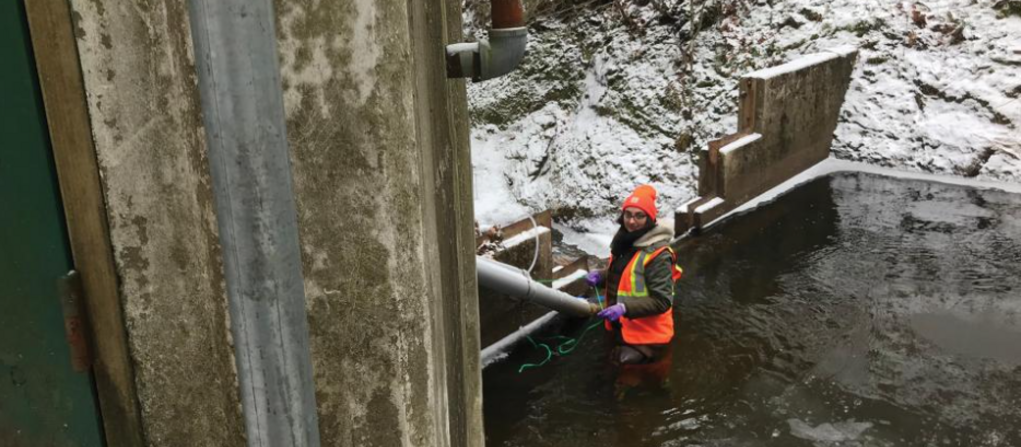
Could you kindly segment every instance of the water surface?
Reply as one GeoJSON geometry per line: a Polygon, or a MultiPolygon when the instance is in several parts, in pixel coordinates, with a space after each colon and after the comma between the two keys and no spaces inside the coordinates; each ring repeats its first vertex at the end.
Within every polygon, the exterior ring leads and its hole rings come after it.
{"type": "Polygon", "coordinates": [[[1021,446],[1021,197],[1007,193],[851,172],[818,179],[765,206],[716,227],[679,247],[685,272],[676,299],[676,334],[669,361],[644,368],[618,369],[606,362],[611,343],[602,331],[590,331],[571,355],[555,358],[545,366],[517,374],[520,364],[543,359],[545,351],[521,348],[507,361],[484,370],[484,394],[487,446],[1021,446]]]}

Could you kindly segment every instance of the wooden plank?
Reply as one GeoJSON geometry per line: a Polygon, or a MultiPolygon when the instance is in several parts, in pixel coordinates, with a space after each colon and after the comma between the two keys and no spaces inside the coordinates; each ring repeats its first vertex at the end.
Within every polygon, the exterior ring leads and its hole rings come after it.
{"type": "MultiPolygon", "coordinates": [[[[505,240],[526,231],[531,230],[534,226],[544,227],[552,229],[552,214],[551,210],[547,210],[532,216],[535,220],[535,226],[529,218],[526,218],[510,224],[504,227],[500,228],[501,239],[505,240]]],[[[485,233],[490,228],[480,228],[481,234],[475,238],[475,246],[478,247],[484,243],[489,241],[489,237],[485,233]]]]}
{"type": "Polygon", "coordinates": [[[701,212],[694,211],[698,208],[716,198],[717,197],[708,197],[692,209],[692,227],[700,231],[708,224],[732,210],[738,205],[731,201],[726,200],[722,203],[701,212]]]}
{"type": "Polygon", "coordinates": [[[743,78],[739,84],[740,93],[739,112],[738,122],[739,122],[738,134],[746,134],[754,132],[756,121],[757,108],[759,100],[758,95],[762,90],[763,80],[759,80],[752,78],[743,78]]]}
{"type": "Polygon", "coordinates": [[[26,9],[55,160],[74,263],[82,278],[88,316],[92,327],[92,347],[95,357],[93,371],[108,447],[144,446],[141,418],[128,349],[126,329],[120,304],[115,268],[101,185],[69,4],[64,0],[25,0],[26,9]]]}
{"type": "Polygon", "coordinates": [[[551,229],[552,221],[552,215],[550,210],[547,210],[532,216],[536,221],[534,225],[530,219],[526,218],[506,226],[502,230],[503,239],[507,239],[523,232],[530,230],[535,226],[543,226],[551,229]]]}
{"type": "Polygon", "coordinates": [[[716,140],[713,140],[708,143],[708,150],[702,152],[700,162],[699,191],[699,196],[723,196],[722,185],[722,176],[720,172],[720,149],[739,139],[748,135],[750,133],[742,131],[734,134],[728,135],[716,140]]]}
{"type": "Polygon", "coordinates": [[[553,272],[553,279],[560,279],[568,276],[579,270],[589,270],[588,256],[583,256],[576,259],[570,263],[553,272]]]}

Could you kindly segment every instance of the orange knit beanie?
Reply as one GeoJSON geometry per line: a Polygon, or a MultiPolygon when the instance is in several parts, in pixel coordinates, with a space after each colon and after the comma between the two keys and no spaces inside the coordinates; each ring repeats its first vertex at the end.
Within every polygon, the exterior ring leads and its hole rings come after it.
{"type": "Polygon", "coordinates": [[[642,210],[654,221],[657,215],[656,198],[656,190],[650,185],[638,185],[631,194],[624,202],[621,209],[623,210],[630,207],[634,207],[642,210]]]}

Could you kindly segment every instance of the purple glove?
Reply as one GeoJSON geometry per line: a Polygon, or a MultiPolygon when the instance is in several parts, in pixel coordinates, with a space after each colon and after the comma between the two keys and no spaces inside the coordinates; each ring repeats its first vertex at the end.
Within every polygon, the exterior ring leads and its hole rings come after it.
{"type": "Polygon", "coordinates": [[[623,316],[626,312],[626,308],[624,304],[618,303],[606,308],[601,311],[597,313],[597,317],[612,321],[616,321],[623,316]]]}
{"type": "Polygon", "coordinates": [[[585,279],[587,284],[591,287],[595,287],[600,285],[604,282],[604,278],[601,270],[594,270],[588,272],[585,279]]]}

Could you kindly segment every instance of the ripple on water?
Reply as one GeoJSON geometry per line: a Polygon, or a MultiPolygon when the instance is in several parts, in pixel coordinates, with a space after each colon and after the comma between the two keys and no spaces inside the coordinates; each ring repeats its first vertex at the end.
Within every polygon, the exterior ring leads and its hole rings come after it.
{"type": "Polygon", "coordinates": [[[484,375],[487,444],[495,446],[714,446],[836,446],[1021,445],[1021,231],[1021,197],[1004,193],[863,174],[839,174],[802,186],[769,205],[728,222],[678,247],[685,272],[675,303],[676,334],[665,376],[613,369],[605,360],[612,341],[592,335],[570,356],[556,358],[545,367],[517,375],[516,366],[535,359],[537,353],[523,348],[504,363],[487,368],[484,375]]]}

